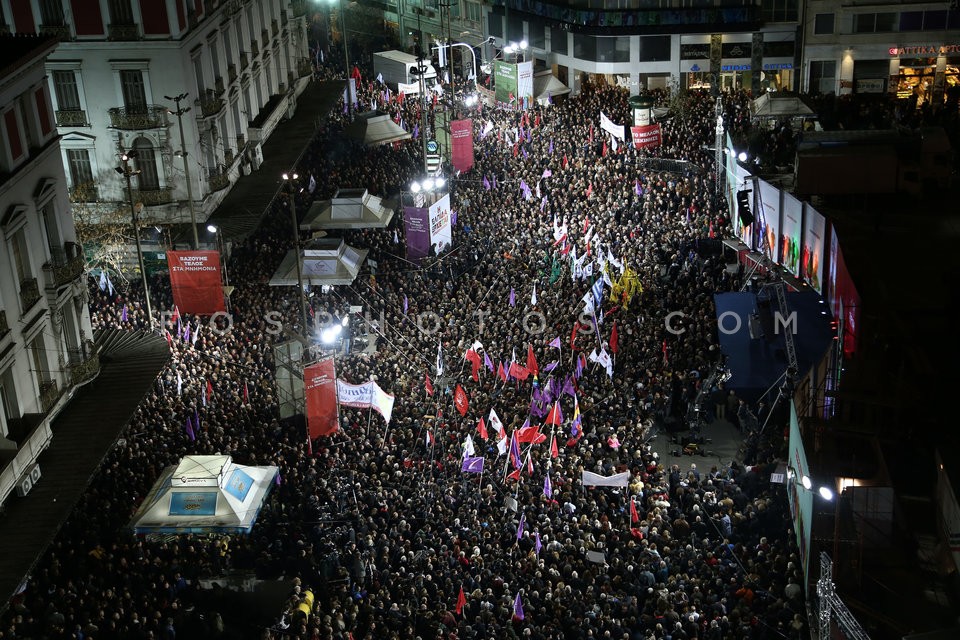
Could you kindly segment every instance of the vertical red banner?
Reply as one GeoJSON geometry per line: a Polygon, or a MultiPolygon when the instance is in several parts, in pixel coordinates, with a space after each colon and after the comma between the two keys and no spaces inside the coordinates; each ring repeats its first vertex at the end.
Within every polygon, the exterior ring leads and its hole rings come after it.
{"type": "Polygon", "coordinates": [[[455,169],[461,172],[465,172],[474,166],[474,151],[473,142],[472,119],[467,119],[451,121],[452,155],[452,163],[455,169]]]}
{"type": "Polygon", "coordinates": [[[339,412],[334,361],[333,357],[328,357],[314,364],[304,368],[306,416],[309,435],[311,439],[331,435],[339,429],[339,412]]]}
{"type": "Polygon", "coordinates": [[[226,311],[221,277],[220,255],[215,251],[166,251],[173,299],[180,312],[201,315],[213,315],[214,313],[226,311]]]}

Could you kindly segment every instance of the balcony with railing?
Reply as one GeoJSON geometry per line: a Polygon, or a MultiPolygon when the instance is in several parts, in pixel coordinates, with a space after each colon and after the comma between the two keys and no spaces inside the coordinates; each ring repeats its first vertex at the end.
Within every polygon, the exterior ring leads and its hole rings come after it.
{"type": "Polygon", "coordinates": [[[57,288],[74,281],[83,275],[85,260],[80,244],[72,242],[67,242],[61,247],[51,248],[51,259],[42,267],[50,274],[46,286],[57,288]]]}
{"type": "Polygon", "coordinates": [[[135,41],[140,39],[139,28],[137,24],[108,24],[108,39],[112,41],[135,41]]]}
{"type": "Polygon", "coordinates": [[[226,102],[216,91],[208,89],[204,94],[201,99],[198,100],[201,112],[201,116],[204,118],[215,116],[224,109],[226,102]]]}
{"type": "Polygon", "coordinates": [[[227,188],[230,184],[229,177],[225,171],[219,171],[215,172],[211,172],[208,177],[208,184],[210,192],[211,193],[227,188]]]}
{"type": "Polygon", "coordinates": [[[292,12],[294,17],[302,17],[306,15],[307,11],[307,0],[292,0],[291,3],[292,12]]]}
{"type": "Polygon", "coordinates": [[[169,204],[173,202],[172,193],[172,187],[163,187],[158,189],[146,190],[135,190],[133,194],[135,202],[140,202],[145,206],[157,206],[169,204]]]}
{"type": "Polygon", "coordinates": [[[90,123],[88,121],[84,110],[58,110],[55,112],[56,124],[59,127],[89,127],[90,123]]]}
{"type": "Polygon", "coordinates": [[[37,278],[33,277],[22,280],[20,284],[20,295],[22,315],[28,313],[41,298],[40,290],[38,285],[37,278]]]}
{"type": "Polygon", "coordinates": [[[258,57],[260,52],[258,40],[252,38],[251,43],[251,57],[254,58],[258,57]]]}
{"type": "Polygon", "coordinates": [[[67,359],[69,379],[71,385],[76,385],[81,384],[91,379],[96,375],[100,368],[99,355],[97,348],[92,340],[88,340],[84,342],[82,347],[73,349],[68,349],[67,354],[67,359]]]}
{"type": "Polygon", "coordinates": [[[40,407],[43,414],[49,413],[55,405],[60,395],[56,380],[51,379],[40,382],[39,386],[40,392],[40,407]]]}
{"type": "Polygon", "coordinates": [[[91,203],[99,201],[99,195],[97,185],[93,182],[89,182],[76,185],[70,188],[69,193],[70,201],[78,203],[91,203]]]}
{"type": "Polygon", "coordinates": [[[310,60],[306,58],[302,58],[298,60],[297,67],[298,72],[300,77],[304,77],[313,74],[313,66],[310,60]]]}
{"type": "Polygon", "coordinates": [[[112,108],[108,110],[112,128],[127,130],[140,130],[170,127],[170,122],[168,118],[168,108],[164,106],[151,105],[130,108],[122,107],[112,108]]]}
{"type": "Polygon", "coordinates": [[[60,25],[41,25],[39,29],[39,35],[49,37],[53,37],[59,40],[63,41],[71,39],[70,25],[62,24],[60,25]]]}

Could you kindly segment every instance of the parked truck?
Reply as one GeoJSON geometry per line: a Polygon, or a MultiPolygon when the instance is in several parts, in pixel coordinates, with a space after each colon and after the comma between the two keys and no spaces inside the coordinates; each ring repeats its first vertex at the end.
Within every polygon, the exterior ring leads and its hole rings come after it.
{"type": "MultiPolygon", "coordinates": [[[[398,84],[410,84],[419,83],[419,78],[415,71],[417,67],[417,58],[410,54],[395,50],[374,53],[373,58],[374,76],[381,75],[383,82],[396,89],[398,84]]],[[[437,77],[436,71],[428,59],[427,59],[424,80],[429,81],[437,77]]]]}

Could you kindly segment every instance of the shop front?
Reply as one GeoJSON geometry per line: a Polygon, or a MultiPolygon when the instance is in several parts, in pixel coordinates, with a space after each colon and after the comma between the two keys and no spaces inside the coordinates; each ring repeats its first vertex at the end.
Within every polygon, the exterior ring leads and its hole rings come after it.
{"type": "Polygon", "coordinates": [[[688,42],[682,41],[680,47],[680,83],[682,88],[689,90],[711,90],[710,57],[710,45],[705,36],[694,36],[690,38],[696,38],[700,41],[688,42]]]}
{"type": "Polygon", "coordinates": [[[723,91],[736,91],[742,89],[752,89],[753,74],[752,63],[752,42],[722,42],[721,49],[720,85],[723,91]]]}
{"type": "Polygon", "coordinates": [[[888,91],[895,94],[897,98],[909,101],[919,107],[926,105],[941,105],[952,96],[954,100],[960,98],[960,44],[924,45],[893,45],[888,51],[891,61],[888,91]]]}

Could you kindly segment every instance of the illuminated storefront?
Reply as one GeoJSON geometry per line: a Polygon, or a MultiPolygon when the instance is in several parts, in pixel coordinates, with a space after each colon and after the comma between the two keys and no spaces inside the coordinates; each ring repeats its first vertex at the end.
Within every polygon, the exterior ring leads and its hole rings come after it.
{"type": "Polygon", "coordinates": [[[751,42],[745,34],[724,35],[718,51],[712,51],[709,36],[683,36],[680,45],[680,78],[682,87],[689,90],[710,89],[712,76],[712,71],[716,71],[720,86],[724,91],[747,90],[756,92],[771,91],[791,91],[794,86],[794,56],[795,44],[792,33],[766,33],[764,37],[777,39],[751,42]],[[711,53],[719,55],[719,65],[711,68],[711,53]]]}
{"type": "Polygon", "coordinates": [[[916,102],[916,106],[942,104],[950,95],[960,91],[960,45],[945,45],[899,45],[888,48],[889,57],[895,62],[891,67],[891,74],[889,91],[895,94],[897,98],[916,102]]]}

